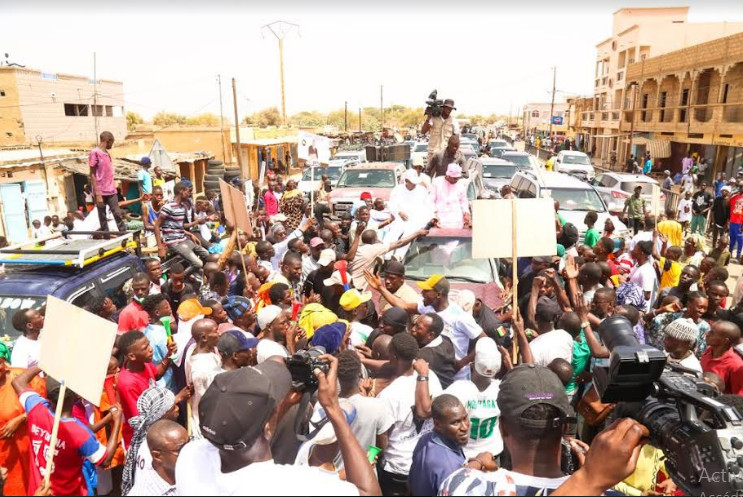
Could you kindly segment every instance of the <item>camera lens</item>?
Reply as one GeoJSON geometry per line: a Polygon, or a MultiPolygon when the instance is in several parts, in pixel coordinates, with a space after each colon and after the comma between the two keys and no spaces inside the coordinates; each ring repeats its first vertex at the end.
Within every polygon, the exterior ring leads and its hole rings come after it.
{"type": "Polygon", "coordinates": [[[623,316],[613,316],[604,320],[600,326],[599,333],[601,338],[609,350],[613,351],[616,346],[640,347],[634,332],[633,327],[629,320],[623,316]]]}
{"type": "Polygon", "coordinates": [[[656,447],[669,447],[673,445],[672,441],[673,433],[681,422],[677,408],[673,405],[666,404],[654,399],[647,401],[640,412],[637,421],[646,426],[651,434],[650,439],[651,444],[656,447]]]}

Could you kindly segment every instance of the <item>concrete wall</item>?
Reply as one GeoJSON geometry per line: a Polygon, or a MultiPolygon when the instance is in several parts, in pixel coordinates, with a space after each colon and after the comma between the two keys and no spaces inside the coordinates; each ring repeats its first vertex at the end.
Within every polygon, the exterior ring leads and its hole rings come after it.
{"type": "MultiPolygon", "coordinates": [[[[11,67],[0,68],[0,74],[11,72],[15,74],[19,105],[25,132],[25,144],[35,143],[38,135],[47,144],[76,141],[96,143],[95,122],[92,106],[94,102],[95,85],[85,77],[43,73],[37,70],[11,67]],[[87,106],[87,116],[69,116],[65,114],[65,104],[72,104],[87,106]]],[[[112,132],[116,139],[123,139],[126,135],[125,111],[123,105],[123,83],[104,80],[100,80],[97,89],[98,96],[97,104],[102,107],[98,122],[99,132],[106,130],[112,132]]]]}
{"type": "Polygon", "coordinates": [[[4,71],[0,70],[0,146],[6,146],[21,145],[25,143],[25,134],[19,101],[18,89],[16,83],[16,76],[14,71],[4,71]]]}
{"type": "Polygon", "coordinates": [[[221,135],[220,128],[216,127],[201,127],[185,128],[180,128],[157,130],[153,131],[154,138],[158,139],[167,151],[172,152],[211,152],[217,160],[221,160],[226,163],[233,163],[232,149],[230,142],[230,133],[229,128],[225,128],[224,136],[221,135]],[[223,153],[222,139],[223,138],[227,156],[225,157],[223,153]]]}

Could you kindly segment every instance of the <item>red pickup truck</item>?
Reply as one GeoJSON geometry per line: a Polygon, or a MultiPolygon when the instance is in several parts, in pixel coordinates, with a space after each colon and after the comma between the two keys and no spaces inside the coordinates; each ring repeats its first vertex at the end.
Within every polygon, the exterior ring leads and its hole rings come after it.
{"type": "Polygon", "coordinates": [[[355,202],[359,201],[362,193],[369,192],[373,199],[380,198],[388,202],[393,188],[403,182],[402,178],[406,169],[402,163],[392,162],[366,163],[347,168],[342,174],[333,190],[329,195],[329,200],[332,216],[337,218],[345,212],[351,212],[355,202]]]}

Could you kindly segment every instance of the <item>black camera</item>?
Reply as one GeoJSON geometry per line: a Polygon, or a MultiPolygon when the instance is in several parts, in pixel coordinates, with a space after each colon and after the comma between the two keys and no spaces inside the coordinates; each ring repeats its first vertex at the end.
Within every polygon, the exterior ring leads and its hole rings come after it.
{"type": "Polygon", "coordinates": [[[714,399],[715,391],[703,381],[700,374],[677,365],[667,363],[662,351],[637,343],[630,321],[623,317],[615,316],[605,320],[599,329],[600,336],[611,352],[610,366],[595,368],[594,384],[603,403],[620,402],[616,411],[633,410],[632,416],[650,430],[650,443],[664,452],[666,468],[674,482],[687,495],[709,494],[714,495],[735,494],[743,489],[743,417],[737,410],[714,399]],[[636,407],[631,402],[640,402],[636,407]]]}
{"type": "Polygon", "coordinates": [[[427,107],[426,108],[424,114],[429,116],[436,117],[441,117],[443,110],[443,100],[437,99],[437,91],[435,88],[430,94],[426,102],[427,107]]]}
{"type": "Polygon", "coordinates": [[[318,358],[326,353],[325,347],[316,346],[306,350],[302,350],[298,351],[286,360],[287,367],[291,374],[293,388],[300,392],[306,392],[313,393],[317,390],[319,385],[317,378],[314,373],[314,369],[319,369],[326,374],[329,372],[329,365],[327,361],[318,358]]]}

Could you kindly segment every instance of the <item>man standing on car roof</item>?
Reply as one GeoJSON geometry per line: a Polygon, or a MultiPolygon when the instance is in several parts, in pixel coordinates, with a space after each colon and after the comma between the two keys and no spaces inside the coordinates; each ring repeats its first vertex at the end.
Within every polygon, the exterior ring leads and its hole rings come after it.
{"type": "Polygon", "coordinates": [[[457,122],[451,114],[456,108],[452,99],[445,99],[443,106],[441,116],[433,116],[426,114],[427,119],[423,124],[421,128],[421,136],[430,133],[428,148],[428,162],[430,163],[434,153],[447,147],[451,136],[460,134],[459,126],[457,122]]]}

